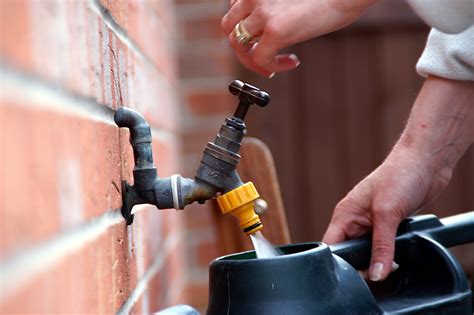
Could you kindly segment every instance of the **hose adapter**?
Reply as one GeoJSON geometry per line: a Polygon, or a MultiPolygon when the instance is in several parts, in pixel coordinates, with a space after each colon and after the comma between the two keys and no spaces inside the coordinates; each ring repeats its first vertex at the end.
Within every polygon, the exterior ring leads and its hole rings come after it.
{"type": "Polygon", "coordinates": [[[221,211],[223,214],[230,213],[237,217],[241,228],[247,235],[253,234],[263,228],[263,225],[259,216],[255,213],[254,206],[254,201],[260,197],[255,187],[252,182],[248,182],[237,188],[222,195],[216,198],[221,211]]]}

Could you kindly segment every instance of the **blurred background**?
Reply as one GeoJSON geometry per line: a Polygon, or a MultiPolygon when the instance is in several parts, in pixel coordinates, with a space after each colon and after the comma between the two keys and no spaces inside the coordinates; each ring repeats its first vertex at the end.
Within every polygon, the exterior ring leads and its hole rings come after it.
{"type": "MultiPolygon", "coordinates": [[[[204,311],[207,303],[207,267],[210,260],[233,250],[222,245],[222,222],[213,202],[191,206],[183,211],[158,211],[152,206],[137,206],[134,225],[126,226],[120,214],[122,180],[131,180],[133,161],[127,130],[119,130],[113,122],[113,112],[121,105],[141,111],[152,127],[155,164],[161,177],[180,172],[184,176],[194,176],[205,144],[214,137],[224,118],[232,113],[237,101],[227,92],[228,83],[237,78],[255,85],[270,93],[272,100],[268,108],[253,108],[248,116],[248,135],[264,140],[273,154],[292,242],[317,241],[321,239],[336,203],[356,184],[380,164],[402,131],[412,104],[423,81],[415,70],[415,64],[423,49],[429,29],[401,0],[382,0],[354,24],[342,30],[291,48],[301,59],[301,66],[292,72],[265,79],[247,71],[238,64],[220,29],[220,20],[229,4],[222,0],[148,0],[138,1],[80,0],[1,0],[0,5],[0,237],[0,313],[148,313],[183,302],[204,311]]],[[[474,152],[472,146],[457,166],[451,183],[431,211],[441,217],[474,209],[474,152]]],[[[471,270],[474,264],[472,245],[457,251],[465,267],[471,270]]],[[[230,222],[227,236],[239,233],[234,221],[230,222]]],[[[250,248],[250,241],[244,240],[241,249],[250,248]]],[[[272,215],[271,207],[262,219],[272,215]]]]}

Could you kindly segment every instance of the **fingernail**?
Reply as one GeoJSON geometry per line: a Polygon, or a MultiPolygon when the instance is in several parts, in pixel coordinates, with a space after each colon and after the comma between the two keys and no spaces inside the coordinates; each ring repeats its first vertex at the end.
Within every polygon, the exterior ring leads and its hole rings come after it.
{"type": "Polygon", "coordinates": [[[300,65],[300,61],[298,57],[296,55],[292,54],[288,57],[291,59],[296,63],[296,67],[298,67],[300,65]]]}
{"type": "Polygon", "coordinates": [[[380,281],[382,277],[383,267],[384,269],[384,264],[379,262],[377,262],[373,264],[370,269],[369,277],[371,281],[380,281]]]}
{"type": "Polygon", "coordinates": [[[396,271],[399,267],[399,263],[398,265],[394,260],[392,263],[392,270],[391,270],[392,272],[396,271]]]}
{"type": "Polygon", "coordinates": [[[268,79],[270,79],[274,77],[275,76],[275,72],[272,72],[268,77],[268,79]]]}

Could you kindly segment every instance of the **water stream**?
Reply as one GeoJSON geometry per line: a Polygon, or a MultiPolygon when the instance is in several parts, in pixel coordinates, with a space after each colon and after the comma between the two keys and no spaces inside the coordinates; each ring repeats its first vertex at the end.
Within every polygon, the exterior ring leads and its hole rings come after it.
{"type": "Polygon", "coordinates": [[[256,254],[257,258],[270,258],[282,255],[283,254],[271,244],[263,235],[259,230],[255,233],[250,235],[251,240],[255,249],[256,254]]]}

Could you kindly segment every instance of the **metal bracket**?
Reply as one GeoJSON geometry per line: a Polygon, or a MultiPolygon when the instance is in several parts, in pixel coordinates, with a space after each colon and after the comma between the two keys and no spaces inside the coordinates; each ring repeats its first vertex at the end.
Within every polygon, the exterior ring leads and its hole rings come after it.
{"type": "Polygon", "coordinates": [[[123,202],[121,210],[122,215],[126,221],[127,225],[131,225],[133,222],[134,216],[131,212],[133,207],[136,203],[136,200],[140,198],[133,186],[131,186],[126,182],[128,181],[122,181],[122,202],[123,202]]]}

